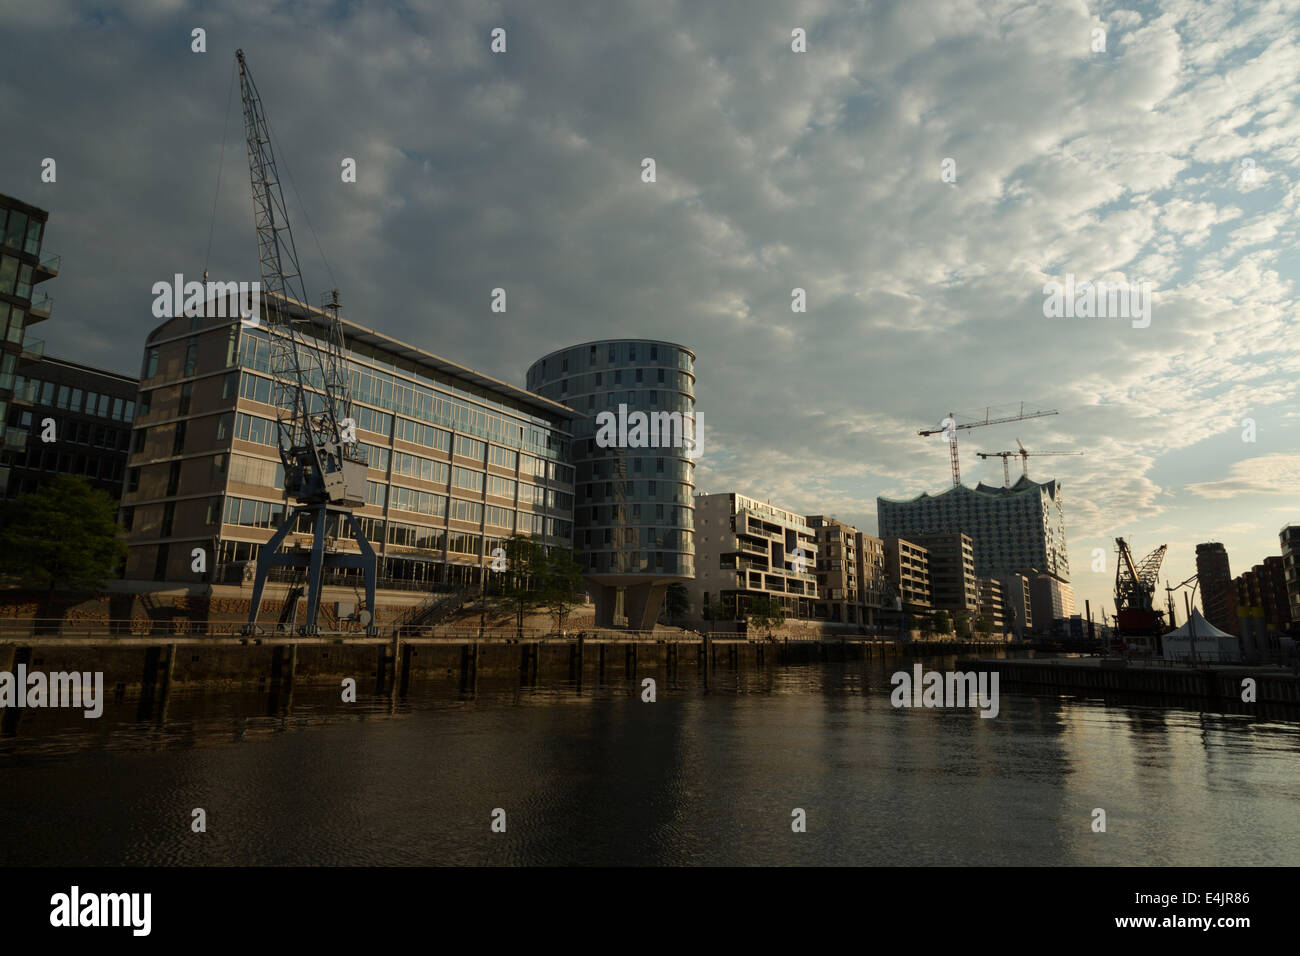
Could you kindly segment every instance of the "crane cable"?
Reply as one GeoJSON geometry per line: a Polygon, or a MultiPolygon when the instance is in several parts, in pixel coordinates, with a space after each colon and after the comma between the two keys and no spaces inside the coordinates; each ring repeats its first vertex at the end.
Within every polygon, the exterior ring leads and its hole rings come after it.
{"type": "Polygon", "coordinates": [[[224,151],[228,134],[229,117],[233,100],[233,89],[236,69],[232,66],[231,79],[228,89],[228,98],[227,107],[223,129],[223,135],[220,152],[215,192],[211,217],[208,243],[204,263],[204,281],[207,281],[208,271],[215,227],[222,171],[224,164],[224,151]]]}

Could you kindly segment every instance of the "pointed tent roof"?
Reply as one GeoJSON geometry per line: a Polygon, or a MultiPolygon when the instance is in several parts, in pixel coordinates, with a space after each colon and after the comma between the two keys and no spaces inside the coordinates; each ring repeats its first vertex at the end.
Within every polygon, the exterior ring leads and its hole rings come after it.
{"type": "MultiPolygon", "coordinates": [[[[1235,639],[1235,636],[1225,632],[1215,627],[1202,615],[1198,609],[1192,608],[1192,621],[1194,625],[1195,635],[1197,640],[1213,638],[1228,638],[1235,639]]],[[[1187,639],[1189,635],[1188,623],[1186,622],[1180,627],[1164,634],[1164,639],[1179,638],[1187,639]]]]}

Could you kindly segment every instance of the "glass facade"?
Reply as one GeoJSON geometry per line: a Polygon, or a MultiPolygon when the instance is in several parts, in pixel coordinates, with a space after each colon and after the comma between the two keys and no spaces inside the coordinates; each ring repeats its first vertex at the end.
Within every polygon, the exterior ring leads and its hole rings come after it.
{"type": "Polygon", "coordinates": [[[633,412],[694,415],[694,352],[675,344],[638,340],[589,342],[552,353],[534,363],[527,373],[526,388],[584,413],[574,424],[572,458],[575,471],[574,508],[576,554],[586,573],[602,580],[694,577],[694,463],[683,446],[655,441],[656,448],[629,437],[611,443],[597,435],[602,422],[633,412]]]}

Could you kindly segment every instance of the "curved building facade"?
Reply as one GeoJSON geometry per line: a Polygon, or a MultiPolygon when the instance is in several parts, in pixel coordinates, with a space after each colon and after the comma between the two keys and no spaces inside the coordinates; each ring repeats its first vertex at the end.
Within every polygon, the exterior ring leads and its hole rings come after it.
{"type": "Polygon", "coordinates": [[[681,345],[655,340],[614,339],[583,343],[550,353],[533,364],[527,372],[527,390],[566,405],[580,414],[573,423],[572,462],[575,469],[574,552],[583,567],[596,608],[597,625],[651,629],[656,621],[669,583],[694,578],[694,469],[702,439],[695,410],[695,353],[681,345]]]}

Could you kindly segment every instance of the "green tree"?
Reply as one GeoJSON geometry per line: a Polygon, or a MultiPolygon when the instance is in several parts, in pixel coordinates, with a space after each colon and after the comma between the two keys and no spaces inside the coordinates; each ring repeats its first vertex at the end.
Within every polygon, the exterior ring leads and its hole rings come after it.
{"type": "Polygon", "coordinates": [[[583,603],[584,580],[581,565],[575,560],[570,550],[556,549],[544,556],[541,574],[541,603],[551,615],[555,622],[556,631],[563,637],[565,631],[565,624],[574,607],[583,603]]]}
{"type": "Polygon", "coordinates": [[[779,600],[769,595],[762,595],[749,601],[746,615],[750,622],[763,631],[767,639],[771,640],[771,630],[785,623],[785,612],[784,608],[779,600]]]}
{"type": "Polygon", "coordinates": [[[937,610],[932,613],[931,626],[933,632],[940,635],[946,635],[951,631],[952,625],[949,616],[945,610],[937,610]]]}
{"type": "Polygon", "coordinates": [[[517,638],[523,640],[523,624],[526,613],[542,604],[544,599],[542,589],[546,575],[547,557],[544,549],[536,539],[516,532],[505,542],[506,566],[502,573],[502,592],[517,615],[517,638]]]}
{"type": "Polygon", "coordinates": [[[955,633],[957,638],[965,640],[970,638],[972,631],[970,618],[968,613],[964,612],[957,612],[955,623],[955,633]]]}
{"type": "Polygon", "coordinates": [[[720,600],[716,601],[707,601],[702,605],[701,612],[701,617],[710,623],[710,630],[716,629],[716,622],[720,620],[727,620],[731,618],[731,610],[720,600]]]}
{"type": "Polygon", "coordinates": [[[689,595],[685,585],[679,582],[672,582],[667,587],[665,597],[665,612],[670,622],[674,622],[688,612],[690,606],[689,595]]]}
{"type": "Polygon", "coordinates": [[[983,639],[988,640],[993,632],[993,624],[988,615],[984,614],[979,617],[976,623],[976,629],[983,639]]]}
{"type": "Polygon", "coordinates": [[[55,590],[62,588],[99,588],[104,579],[114,574],[128,552],[116,522],[116,501],[107,493],[91,486],[85,479],[63,475],[43,484],[40,488],[4,505],[3,529],[0,533],[0,571],[19,580],[25,586],[46,591],[44,616],[52,617],[55,590]]]}

